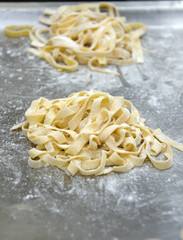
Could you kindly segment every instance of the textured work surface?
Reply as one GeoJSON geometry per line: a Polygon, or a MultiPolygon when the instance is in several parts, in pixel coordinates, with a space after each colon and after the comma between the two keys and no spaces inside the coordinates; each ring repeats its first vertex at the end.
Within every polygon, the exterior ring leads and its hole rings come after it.
{"type": "Polygon", "coordinates": [[[71,92],[76,91],[88,90],[93,88],[106,91],[113,95],[121,95],[133,102],[142,116],[147,119],[146,124],[153,128],[161,128],[163,132],[173,139],[183,143],[183,68],[182,64],[183,60],[183,18],[182,20],[183,10],[180,5],[164,3],[159,5],[156,1],[156,6],[142,4],[142,8],[131,3],[125,3],[125,9],[119,8],[129,21],[142,21],[148,24],[148,30],[142,41],[144,47],[154,52],[152,54],[145,52],[145,61],[143,65],[135,65],[116,69],[116,67],[110,66],[111,70],[123,71],[121,77],[93,72],[86,67],[80,67],[78,71],[73,73],[59,72],[40,59],[25,52],[29,44],[28,38],[9,38],[3,35],[3,26],[10,24],[36,23],[44,8],[44,5],[38,4],[33,7],[15,8],[0,8],[0,21],[1,25],[0,34],[0,134],[1,138],[0,155],[0,240],[27,239],[89,240],[100,239],[112,240],[116,239],[125,240],[144,240],[148,238],[160,238],[164,240],[178,240],[180,231],[183,226],[183,206],[182,202],[183,196],[183,153],[174,150],[174,165],[170,170],[161,171],[154,168],[150,163],[146,163],[141,167],[136,168],[125,174],[118,174],[114,173],[107,176],[91,177],[78,176],[74,177],[67,176],[63,171],[53,167],[45,167],[41,169],[32,169],[27,165],[28,151],[31,147],[31,143],[22,135],[21,131],[11,132],[10,128],[15,124],[23,120],[25,111],[32,101],[42,96],[52,99],[68,96],[71,92]]]}

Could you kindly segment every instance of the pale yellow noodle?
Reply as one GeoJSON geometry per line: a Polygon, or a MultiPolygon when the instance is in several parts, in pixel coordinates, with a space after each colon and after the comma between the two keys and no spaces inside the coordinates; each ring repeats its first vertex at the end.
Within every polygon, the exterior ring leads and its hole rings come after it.
{"type": "Polygon", "coordinates": [[[166,169],[172,167],[173,155],[171,146],[183,151],[183,145],[172,140],[163,134],[160,129],[153,130],[144,125],[144,119],[140,117],[139,113],[130,101],[125,100],[123,97],[114,97],[107,93],[94,90],[70,94],[68,98],[52,100],[41,98],[32,102],[31,106],[27,110],[25,114],[27,121],[12,128],[15,130],[21,128],[30,141],[36,146],[30,150],[29,165],[34,168],[38,168],[47,164],[54,165],[72,175],[79,173],[83,175],[97,175],[106,174],[112,172],[127,172],[135,166],[140,166],[148,159],[157,169],[166,169]],[[161,152],[165,155],[160,161],[156,158],[161,152]]]}
{"type": "Polygon", "coordinates": [[[119,65],[127,65],[135,63],[144,63],[143,54],[140,41],[140,37],[144,35],[146,31],[146,25],[141,23],[127,23],[125,17],[121,17],[115,6],[109,3],[104,2],[97,4],[86,4],[62,6],[55,11],[53,10],[46,9],[44,13],[46,17],[40,17],[39,21],[47,26],[47,28],[39,29],[32,25],[12,26],[7,26],[5,29],[5,34],[12,37],[19,37],[25,35],[29,35],[32,47],[28,49],[29,52],[46,60],[52,66],[60,70],[74,71],[78,69],[78,64],[84,64],[93,70],[107,73],[118,74],[105,68],[108,64],[119,65]],[[46,33],[50,34],[47,38],[43,35],[46,33]]]}

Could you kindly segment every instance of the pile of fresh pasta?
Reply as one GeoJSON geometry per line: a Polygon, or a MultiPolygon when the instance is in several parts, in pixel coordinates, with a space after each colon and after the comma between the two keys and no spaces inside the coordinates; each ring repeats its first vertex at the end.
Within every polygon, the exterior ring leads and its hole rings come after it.
{"type": "Polygon", "coordinates": [[[109,3],[92,4],[87,4],[62,6],[55,11],[47,9],[44,11],[45,17],[40,17],[39,21],[47,26],[40,29],[33,25],[17,25],[7,26],[5,29],[5,34],[12,37],[18,37],[28,35],[31,41],[31,46],[27,51],[45,60],[52,66],[60,70],[73,71],[77,70],[79,64],[86,65],[93,70],[108,73],[116,73],[106,68],[107,65],[127,65],[135,63],[143,63],[143,55],[140,38],[146,31],[146,25],[141,23],[127,23],[125,17],[120,16],[115,6],[109,3]]]}
{"type": "Polygon", "coordinates": [[[145,119],[141,118],[137,110],[130,101],[125,100],[124,97],[112,96],[108,93],[94,90],[72,93],[68,98],[63,98],[54,100],[50,100],[43,98],[33,101],[30,107],[25,114],[27,121],[13,127],[13,130],[21,128],[30,141],[36,146],[29,151],[29,165],[34,168],[38,168],[47,164],[56,166],[71,175],[79,173],[83,175],[97,175],[106,174],[112,172],[126,172],[136,166],[140,166],[148,159],[157,169],[166,169],[171,167],[173,158],[171,146],[183,151],[183,144],[178,143],[170,139],[162,133],[160,129],[153,130],[144,125],[145,119]],[[162,159],[158,160],[157,156],[163,154],[162,159]]]}

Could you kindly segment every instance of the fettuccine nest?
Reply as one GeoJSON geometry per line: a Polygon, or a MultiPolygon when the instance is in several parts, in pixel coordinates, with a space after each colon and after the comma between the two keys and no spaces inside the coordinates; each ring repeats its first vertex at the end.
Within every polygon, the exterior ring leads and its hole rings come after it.
{"type": "Polygon", "coordinates": [[[27,51],[38,56],[46,60],[52,66],[60,70],[74,71],[78,69],[78,64],[84,64],[93,70],[109,73],[116,73],[110,71],[103,67],[110,64],[117,65],[126,65],[143,62],[143,56],[140,38],[146,31],[146,25],[141,23],[126,23],[125,17],[120,17],[119,13],[114,5],[107,3],[100,3],[98,4],[84,4],[72,6],[62,6],[55,11],[46,9],[44,13],[47,17],[40,17],[40,22],[48,26],[46,28],[40,29],[33,25],[8,26],[5,28],[5,32],[8,36],[17,37],[27,35],[31,38],[31,47],[27,51]],[[48,37],[45,36],[47,33],[48,37]]]}
{"type": "Polygon", "coordinates": [[[150,160],[154,167],[161,169],[171,168],[173,157],[171,146],[183,151],[183,144],[175,142],[163,134],[160,129],[153,130],[144,125],[144,119],[140,118],[138,111],[131,102],[126,100],[122,97],[114,97],[107,93],[94,90],[81,92],[71,94],[68,98],[63,98],[54,100],[50,100],[43,98],[33,101],[30,107],[25,114],[27,121],[15,126],[13,130],[17,129],[21,127],[24,133],[32,143],[37,145],[29,151],[30,156],[29,161],[29,165],[34,168],[38,168],[48,164],[55,166],[72,175],[79,173],[83,175],[95,175],[106,174],[112,172],[127,172],[135,166],[141,166],[146,160],[150,160]],[[156,157],[162,152],[164,155],[165,159],[158,160],[156,157]]]}

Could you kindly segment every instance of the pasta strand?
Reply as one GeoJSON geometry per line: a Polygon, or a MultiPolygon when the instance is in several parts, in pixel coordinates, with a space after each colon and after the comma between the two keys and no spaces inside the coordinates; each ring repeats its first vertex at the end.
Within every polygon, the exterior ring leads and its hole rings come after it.
{"type": "Polygon", "coordinates": [[[97,175],[106,174],[112,172],[126,172],[136,166],[140,166],[148,159],[156,169],[167,169],[172,166],[173,158],[173,154],[171,146],[183,152],[183,144],[175,142],[163,134],[160,129],[153,130],[144,125],[144,119],[140,117],[139,113],[130,101],[125,100],[123,97],[114,97],[107,93],[93,90],[81,92],[71,94],[68,98],[51,100],[43,98],[33,101],[31,105],[27,110],[25,114],[27,121],[14,126],[12,130],[22,128],[23,132],[34,145],[36,146],[29,151],[29,165],[34,168],[39,168],[47,164],[55,166],[72,175],[79,173],[83,175],[97,175]],[[165,156],[159,160],[157,158],[161,153],[165,156]]]}
{"type": "Polygon", "coordinates": [[[143,54],[140,39],[146,32],[146,25],[141,23],[127,23],[125,17],[121,17],[116,7],[112,4],[103,2],[98,4],[84,4],[68,6],[62,6],[55,11],[46,9],[45,13],[46,17],[40,17],[39,21],[48,27],[40,29],[33,25],[16,25],[8,26],[4,29],[5,34],[11,37],[18,37],[28,35],[31,41],[31,47],[27,51],[45,60],[52,66],[61,71],[76,71],[79,64],[86,64],[91,70],[119,75],[117,73],[109,70],[104,67],[111,64],[116,65],[127,65],[135,63],[144,63],[143,54]]]}

